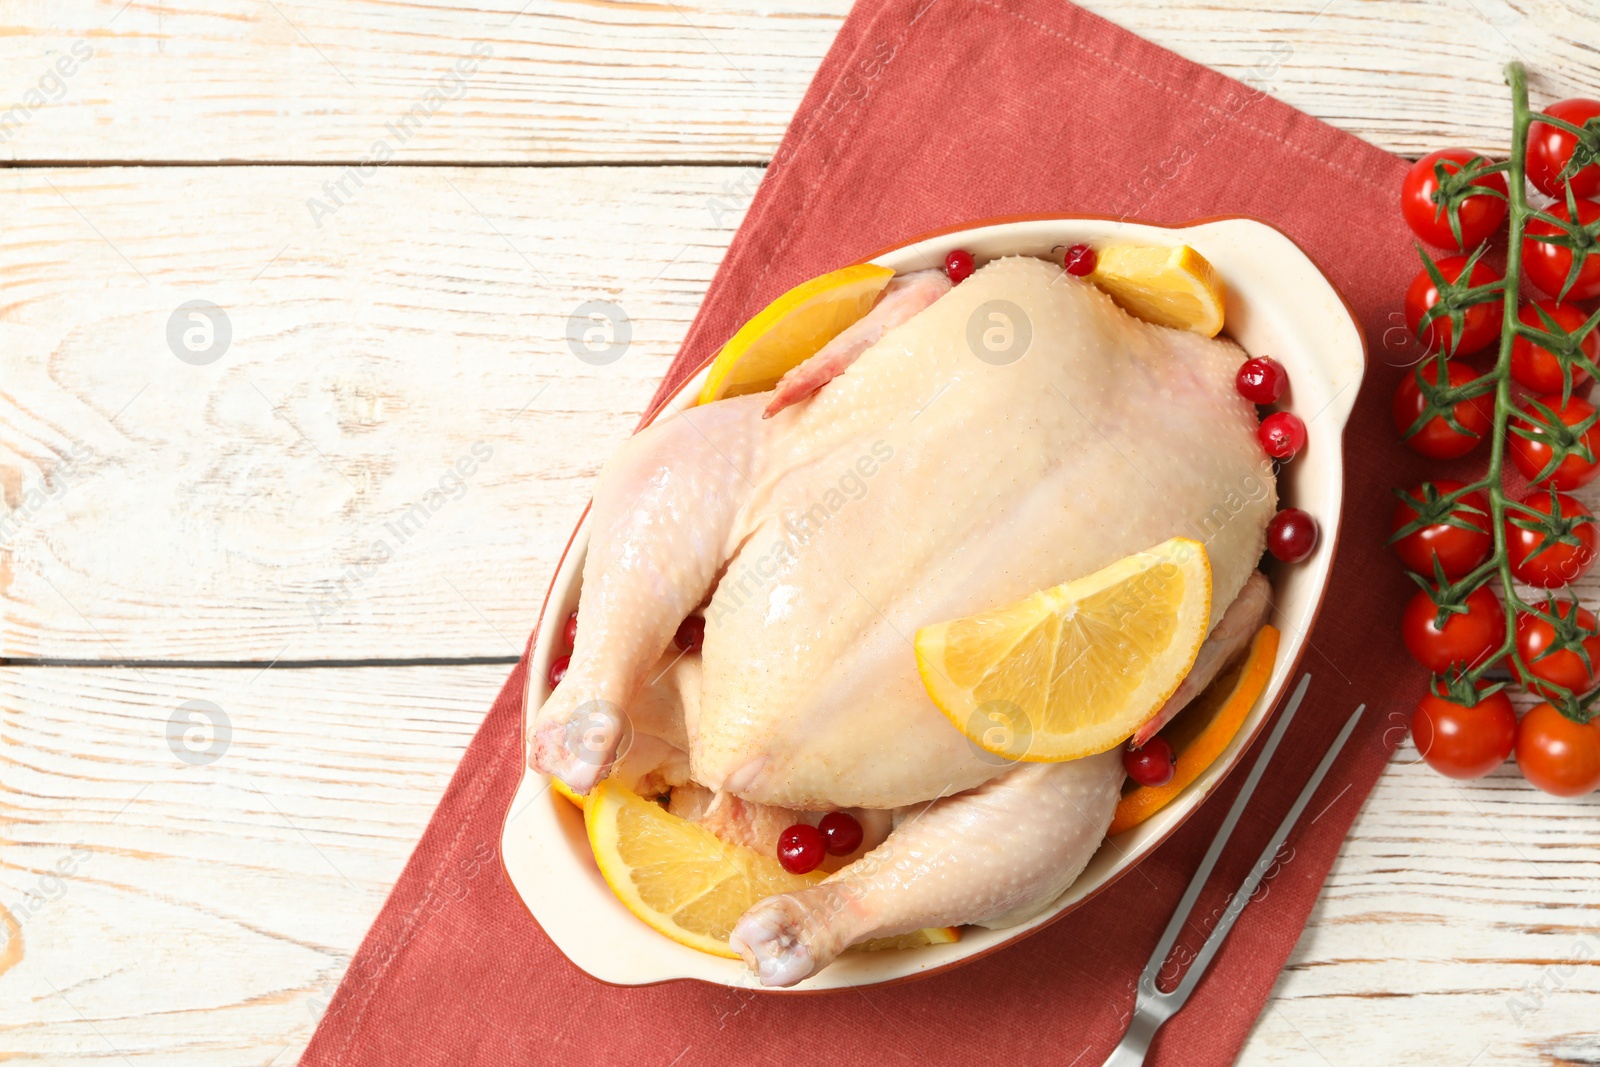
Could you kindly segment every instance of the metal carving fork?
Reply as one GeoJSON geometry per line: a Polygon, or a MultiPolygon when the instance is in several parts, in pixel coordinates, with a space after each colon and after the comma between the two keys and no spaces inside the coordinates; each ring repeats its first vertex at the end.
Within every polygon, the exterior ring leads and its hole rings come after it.
{"type": "Polygon", "coordinates": [[[1176,940],[1257,785],[1303,699],[1311,678],[1307,673],[1299,682],[1223,823],[1188,886],[1138,982],[1135,1010],[1125,1036],[1105,1062],[1105,1067],[1140,1067],[1158,1028],[1182,1008],[1274,860],[1276,854],[1344,746],[1365,709],[1364,704],[1356,709],[1328,750],[1227,907],[1178,986],[1165,994],[1157,989],[1156,980],[1176,940]]]}

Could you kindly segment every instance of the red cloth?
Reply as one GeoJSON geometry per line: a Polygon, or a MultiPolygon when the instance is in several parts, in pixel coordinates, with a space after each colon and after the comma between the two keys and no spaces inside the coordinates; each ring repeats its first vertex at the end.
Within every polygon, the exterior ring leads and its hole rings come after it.
{"type": "MultiPolygon", "coordinates": [[[[1152,1063],[1217,1065],[1234,1059],[1297,939],[1343,836],[1393,748],[1424,682],[1398,645],[1395,619],[1410,587],[1382,545],[1392,501],[1386,487],[1418,480],[1423,469],[1397,441],[1386,415],[1402,356],[1389,345],[1415,261],[1396,206],[1403,162],[1230,79],[1181,58],[1060,0],[860,0],[811,85],[662,389],[663,396],[754,312],[788,287],[918,233],[992,215],[1053,212],[1121,213],[1163,222],[1234,213],[1268,219],[1295,239],[1339,284],[1366,327],[1370,368],[1344,442],[1349,484],[1336,570],[1302,667],[1315,675],[1309,695],[1177,949],[1193,952],[1347,715],[1363,701],[1369,712],[1185,1010],[1160,1031],[1152,1063]]],[[[1099,1063],[1122,1033],[1138,973],[1244,776],[1238,772],[1187,825],[1109,892],[1020,944],[929,979],[826,996],[770,996],[686,982],[643,988],[611,988],[587,977],[552,947],[509,887],[494,855],[504,812],[518,782],[524,664],[512,673],[322,1021],[303,1063],[317,1065],[735,1064],[739,1063],[1099,1063]]],[[[1298,62],[1284,43],[1256,73],[1269,90],[1277,65],[1298,62]]]]}

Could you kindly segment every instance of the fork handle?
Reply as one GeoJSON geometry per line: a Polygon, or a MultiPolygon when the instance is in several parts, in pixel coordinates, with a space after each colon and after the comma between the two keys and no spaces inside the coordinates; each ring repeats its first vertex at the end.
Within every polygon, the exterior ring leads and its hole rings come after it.
{"type": "Polygon", "coordinates": [[[1104,1062],[1103,1067],[1141,1067],[1148,1053],[1150,1043],[1163,1020],[1159,1020],[1142,1011],[1136,1011],[1123,1038],[1104,1062]]]}

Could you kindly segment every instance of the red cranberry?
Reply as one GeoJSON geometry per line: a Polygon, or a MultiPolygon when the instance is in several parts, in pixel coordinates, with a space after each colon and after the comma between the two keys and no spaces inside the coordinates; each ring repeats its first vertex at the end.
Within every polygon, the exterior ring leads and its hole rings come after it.
{"type": "Polygon", "coordinates": [[[1282,397],[1288,386],[1288,376],[1281,364],[1269,357],[1264,356],[1250,359],[1241,365],[1236,377],[1236,390],[1244,398],[1258,405],[1269,405],[1275,403],[1282,397]]]}
{"type": "Polygon", "coordinates": [[[828,853],[835,855],[847,855],[856,851],[860,846],[864,837],[862,828],[858,821],[847,812],[838,811],[829,813],[820,820],[819,828],[825,839],[825,846],[828,853]]]}
{"type": "Polygon", "coordinates": [[[564,626],[563,635],[565,646],[569,649],[574,648],[577,629],[578,614],[575,610],[568,617],[564,626]]]}
{"type": "Polygon", "coordinates": [[[705,630],[705,619],[701,616],[689,616],[681,622],[674,636],[674,642],[678,649],[683,652],[698,651],[702,648],[705,630]]]}
{"type": "Polygon", "coordinates": [[[813,870],[822,862],[826,850],[823,832],[816,827],[804,823],[791,825],[780,833],[777,849],[778,860],[789,873],[804,874],[813,870]]]}
{"type": "Polygon", "coordinates": [[[549,684],[552,689],[559,685],[567,673],[571,659],[571,655],[561,655],[552,662],[548,670],[547,679],[549,684]]]}
{"type": "Polygon", "coordinates": [[[1262,445],[1269,456],[1283,460],[1289,460],[1305,447],[1307,440],[1307,431],[1304,422],[1291,412],[1276,412],[1264,418],[1257,431],[1262,445]]]}
{"type": "Polygon", "coordinates": [[[1124,747],[1123,761],[1126,772],[1140,786],[1161,786],[1167,784],[1175,774],[1176,756],[1171,744],[1164,738],[1158,736],[1151,738],[1143,747],[1124,747]]]}
{"type": "Polygon", "coordinates": [[[947,255],[945,263],[947,273],[952,285],[961,283],[975,271],[975,260],[972,254],[965,250],[958,249],[951,252],[947,255]]]}
{"type": "Polygon", "coordinates": [[[1269,522],[1267,529],[1267,547],[1273,556],[1286,563],[1297,563],[1309,556],[1316,545],[1318,534],[1316,521],[1306,512],[1297,508],[1287,508],[1278,512],[1269,522]]]}
{"type": "Polygon", "coordinates": [[[1067,248],[1064,254],[1063,263],[1064,268],[1069,274],[1080,277],[1086,276],[1092,273],[1097,264],[1097,255],[1092,248],[1084,244],[1076,244],[1067,248]]]}

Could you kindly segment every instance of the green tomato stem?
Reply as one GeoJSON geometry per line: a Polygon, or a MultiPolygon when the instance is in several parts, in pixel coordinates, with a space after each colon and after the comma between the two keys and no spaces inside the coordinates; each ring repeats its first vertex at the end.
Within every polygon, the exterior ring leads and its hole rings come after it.
{"type": "Polygon", "coordinates": [[[1524,67],[1518,62],[1509,63],[1505,73],[1512,97],[1513,117],[1507,179],[1509,198],[1509,230],[1503,299],[1504,309],[1501,338],[1495,367],[1491,373],[1495,379],[1495,408],[1487,482],[1494,553],[1491,562],[1501,581],[1506,632],[1500,649],[1468,672],[1469,679],[1476,685],[1484,673],[1510,656],[1516,665],[1523,666],[1516,652],[1516,619],[1519,609],[1527,607],[1516,593],[1510,564],[1505,522],[1507,502],[1502,476],[1509,414],[1512,409],[1510,368],[1512,348],[1516,333],[1521,271],[1521,249],[1524,226],[1529,210],[1526,198],[1525,165],[1527,134],[1530,118],[1524,67]]]}

